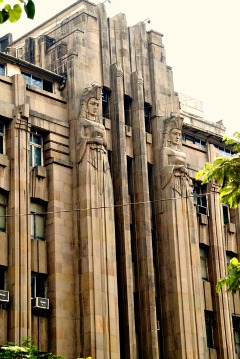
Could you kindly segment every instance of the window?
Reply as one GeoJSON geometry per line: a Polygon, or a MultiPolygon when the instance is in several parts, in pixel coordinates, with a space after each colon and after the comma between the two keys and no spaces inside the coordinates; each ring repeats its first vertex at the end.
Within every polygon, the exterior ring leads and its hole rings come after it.
{"type": "Polygon", "coordinates": [[[40,165],[41,166],[43,162],[43,140],[42,136],[38,134],[30,133],[30,166],[33,167],[40,165]]]}
{"type": "Polygon", "coordinates": [[[110,118],[110,100],[109,102],[110,95],[110,91],[107,90],[103,88],[102,93],[102,113],[103,117],[108,118],[110,118]]]}
{"type": "Polygon", "coordinates": [[[134,191],[134,187],[133,170],[133,159],[131,157],[127,156],[127,170],[128,186],[128,193],[130,197],[131,195],[131,200],[133,199],[134,191]]]}
{"type": "Polygon", "coordinates": [[[31,205],[31,238],[33,239],[40,240],[44,240],[44,236],[45,218],[45,205],[38,203],[32,202],[31,205]]]}
{"type": "Polygon", "coordinates": [[[231,150],[223,147],[219,146],[219,152],[220,156],[231,156],[232,153],[231,150]]]}
{"type": "Polygon", "coordinates": [[[0,122],[0,154],[4,154],[5,152],[5,125],[1,120],[0,122]]]}
{"type": "Polygon", "coordinates": [[[151,133],[151,109],[152,109],[150,105],[146,103],[144,103],[144,111],[145,127],[145,131],[149,133],[151,133]]]}
{"type": "Polygon", "coordinates": [[[224,157],[233,155],[234,153],[234,151],[230,149],[223,147],[213,143],[214,147],[218,149],[219,153],[219,155],[224,157]]]}
{"type": "Polygon", "coordinates": [[[47,51],[50,47],[54,45],[56,41],[55,39],[49,36],[45,35],[44,34],[45,46],[45,51],[47,51]]]}
{"type": "Polygon", "coordinates": [[[129,96],[125,95],[124,96],[124,111],[125,121],[125,125],[130,126],[131,126],[131,106],[132,100],[129,96]]]}
{"type": "Polygon", "coordinates": [[[187,141],[192,142],[192,143],[201,147],[205,147],[206,145],[206,140],[204,140],[200,138],[187,134],[183,133],[182,135],[182,139],[183,141],[187,141]]]}
{"type": "Polygon", "coordinates": [[[110,170],[111,176],[113,176],[113,166],[112,155],[112,151],[108,150],[108,159],[110,170]]]}
{"type": "Polygon", "coordinates": [[[235,347],[235,352],[240,355],[240,317],[233,316],[232,318],[233,328],[234,335],[235,347]]]}
{"type": "Polygon", "coordinates": [[[53,85],[51,81],[48,81],[31,74],[24,72],[22,72],[23,77],[24,76],[26,83],[26,85],[30,85],[37,88],[42,89],[49,92],[53,92],[53,85]]]}
{"type": "Polygon", "coordinates": [[[208,281],[209,278],[208,273],[208,247],[204,245],[200,245],[200,249],[199,247],[200,253],[201,271],[201,273],[202,279],[208,281]]]}
{"type": "Polygon", "coordinates": [[[222,206],[223,210],[223,223],[226,224],[230,223],[230,218],[229,209],[228,205],[224,205],[222,206]]]}
{"type": "Polygon", "coordinates": [[[38,297],[45,298],[47,297],[47,275],[40,273],[38,273],[32,272],[31,277],[31,297],[34,298],[38,297]]]}
{"type": "MultiPolygon", "coordinates": [[[[5,291],[6,291],[6,279],[7,267],[0,265],[0,290],[5,291]]],[[[0,309],[2,309],[6,310],[7,308],[7,303],[5,301],[6,298],[5,297],[2,292],[1,295],[1,299],[5,299],[2,301],[0,301],[0,309]]]]}
{"type": "Polygon", "coordinates": [[[201,185],[200,183],[196,182],[194,184],[194,200],[197,207],[197,213],[200,214],[208,215],[208,199],[206,194],[207,190],[206,185],[201,185]]]}
{"type": "Polygon", "coordinates": [[[6,267],[1,265],[0,266],[0,290],[6,290],[6,267]]]}
{"type": "Polygon", "coordinates": [[[0,192],[0,232],[6,232],[6,223],[7,205],[7,197],[4,193],[0,192]]]}
{"type": "Polygon", "coordinates": [[[0,64],[0,75],[5,76],[5,66],[2,64],[0,64]]]}
{"type": "Polygon", "coordinates": [[[207,347],[210,348],[214,348],[213,333],[213,321],[214,321],[213,317],[213,313],[209,311],[205,311],[205,325],[206,331],[207,347]]]}

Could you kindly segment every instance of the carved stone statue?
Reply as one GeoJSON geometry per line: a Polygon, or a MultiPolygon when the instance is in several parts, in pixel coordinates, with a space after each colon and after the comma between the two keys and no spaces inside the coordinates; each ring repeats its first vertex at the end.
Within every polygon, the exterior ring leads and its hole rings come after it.
{"type": "Polygon", "coordinates": [[[205,358],[204,347],[204,307],[202,297],[202,289],[200,263],[198,229],[196,211],[193,201],[191,181],[188,175],[186,155],[181,149],[181,139],[182,119],[177,117],[173,117],[164,121],[164,141],[162,150],[161,167],[161,204],[159,216],[157,217],[160,235],[159,248],[162,255],[162,262],[160,268],[160,283],[162,296],[161,300],[163,308],[163,336],[166,343],[166,357],[173,358],[178,353],[180,358],[205,358]],[[199,343],[197,344],[195,338],[198,338],[199,343]]]}
{"type": "Polygon", "coordinates": [[[163,162],[162,163],[163,168],[162,173],[162,189],[171,184],[171,187],[177,191],[180,195],[186,193],[186,186],[189,179],[188,177],[188,173],[185,153],[181,151],[180,145],[181,137],[182,119],[180,118],[169,119],[171,120],[166,120],[165,124],[164,135],[163,162]]]}
{"type": "Polygon", "coordinates": [[[79,191],[79,204],[80,208],[79,215],[80,219],[78,228],[79,232],[80,252],[80,303],[81,321],[80,329],[83,357],[91,356],[95,358],[119,358],[118,307],[115,240],[113,191],[107,152],[107,145],[105,135],[105,127],[99,121],[99,112],[101,101],[101,87],[94,86],[84,91],[81,100],[81,108],[77,126],[77,152],[79,191]]]}

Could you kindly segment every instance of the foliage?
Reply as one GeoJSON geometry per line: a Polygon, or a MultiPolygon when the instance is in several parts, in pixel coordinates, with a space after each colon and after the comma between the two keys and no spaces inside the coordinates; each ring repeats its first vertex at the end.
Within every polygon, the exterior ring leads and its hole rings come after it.
{"type": "Polygon", "coordinates": [[[218,294],[224,285],[226,285],[228,291],[235,295],[236,291],[240,289],[240,263],[236,257],[232,258],[228,267],[227,266],[227,271],[228,271],[227,275],[219,280],[216,286],[216,290],[218,294]]]}
{"type": "Polygon", "coordinates": [[[37,348],[31,340],[27,339],[21,342],[18,346],[13,343],[9,343],[9,342],[5,345],[0,347],[0,359],[9,359],[18,358],[20,359],[25,358],[34,359],[38,358],[47,359],[63,359],[63,357],[54,355],[51,353],[43,353],[39,352],[37,348]]]}
{"type": "MultiPolygon", "coordinates": [[[[240,175],[239,177],[240,169],[240,153],[236,153],[229,157],[218,157],[214,160],[212,164],[207,162],[202,170],[197,172],[196,179],[199,179],[202,175],[203,177],[202,185],[203,184],[207,183],[214,179],[215,179],[220,189],[220,202],[229,204],[230,208],[236,208],[240,202],[240,175]]],[[[230,139],[225,136],[222,140],[228,145],[234,145],[233,150],[238,152],[240,149],[240,132],[234,132],[234,139],[230,139]]]]}
{"type": "Polygon", "coordinates": [[[15,0],[22,4],[21,5],[17,3],[12,6],[9,3],[5,4],[5,0],[0,0],[0,6],[2,3],[3,7],[0,11],[0,24],[5,23],[3,22],[9,21],[13,23],[19,20],[22,14],[23,9],[29,19],[33,19],[35,15],[35,5],[33,1],[34,0],[15,0]]]}

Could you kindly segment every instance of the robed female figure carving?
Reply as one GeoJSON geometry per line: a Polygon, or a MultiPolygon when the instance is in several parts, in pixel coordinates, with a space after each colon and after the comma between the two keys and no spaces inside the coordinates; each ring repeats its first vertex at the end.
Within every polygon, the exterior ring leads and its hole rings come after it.
{"type": "Polygon", "coordinates": [[[80,287],[81,335],[82,356],[91,356],[98,359],[113,358],[119,358],[118,310],[115,237],[113,198],[113,191],[112,182],[108,160],[105,128],[98,120],[101,98],[101,89],[98,85],[85,90],[81,98],[81,108],[77,126],[77,149],[79,192],[80,212],[79,230],[80,244],[80,287]]]}
{"type": "Polygon", "coordinates": [[[178,117],[173,117],[164,121],[164,142],[162,150],[161,169],[161,195],[162,203],[158,219],[160,224],[160,236],[159,249],[162,255],[162,260],[160,264],[160,282],[162,299],[163,327],[163,334],[167,358],[205,358],[204,327],[204,312],[201,277],[198,230],[196,212],[193,201],[191,181],[188,175],[187,162],[186,156],[181,147],[182,119],[178,117]]]}
{"type": "Polygon", "coordinates": [[[186,195],[189,191],[188,185],[190,184],[189,181],[187,166],[186,157],[185,153],[181,151],[180,145],[181,141],[181,136],[182,118],[175,118],[165,122],[164,141],[163,156],[162,167],[163,165],[162,176],[162,189],[168,188],[168,184],[173,189],[180,195],[186,195]]]}

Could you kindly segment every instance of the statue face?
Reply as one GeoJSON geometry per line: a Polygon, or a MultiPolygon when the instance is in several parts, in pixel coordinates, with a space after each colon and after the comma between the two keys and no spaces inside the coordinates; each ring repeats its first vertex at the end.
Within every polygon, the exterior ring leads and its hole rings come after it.
{"type": "Polygon", "coordinates": [[[174,128],[170,131],[169,138],[170,142],[175,145],[179,145],[181,137],[181,130],[177,129],[178,128],[174,128]]]}
{"type": "Polygon", "coordinates": [[[100,100],[99,100],[95,98],[90,98],[87,105],[88,116],[91,118],[96,118],[96,117],[98,113],[100,104],[100,100]]]}

